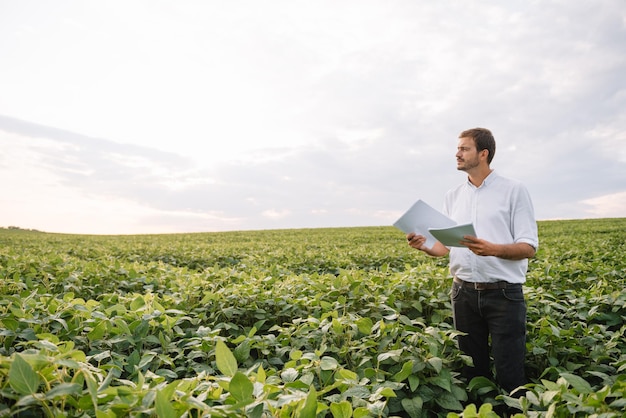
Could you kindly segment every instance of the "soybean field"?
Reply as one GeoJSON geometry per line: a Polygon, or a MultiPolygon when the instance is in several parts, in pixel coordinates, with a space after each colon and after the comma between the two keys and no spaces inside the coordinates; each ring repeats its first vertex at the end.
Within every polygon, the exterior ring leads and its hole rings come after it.
{"type": "Polygon", "coordinates": [[[527,371],[530,381],[521,399],[511,398],[484,377],[465,382],[458,371],[471,360],[458,351],[451,315],[448,258],[433,259],[408,247],[403,233],[391,227],[328,228],[184,234],[103,236],[54,234],[20,229],[0,229],[0,417],[351,417],[495,417],[503,404],[519,409],[518,417],[623,417],[626,410],[626,218],[539,221],[540,249],[530,262],[525,292],[528,308],[527,371]]]}

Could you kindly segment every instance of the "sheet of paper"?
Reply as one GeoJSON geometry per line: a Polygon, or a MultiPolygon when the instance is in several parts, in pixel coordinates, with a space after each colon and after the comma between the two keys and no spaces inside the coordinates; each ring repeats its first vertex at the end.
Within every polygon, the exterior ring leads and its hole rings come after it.
{"type": "Polygon", "coordinates": [[[455,226],[457,223],[442,213],[433,208],[424,201],[420,199],[411,206],[393,225],[407,234],[413,232],[425,236],[426,238],[425,246],[431,249],[437,240],[429,231],[429,228],[445,228],[455,226]]]}
{"type": "Polygon", "coordinates": [[[472,223],[469,224],[464,224],[446,228],[430,228],[429,231],[436,239],[446,246],[451,247],[461,247],[466,248],[458,242],[463,241],[463,236],[468,235],[476,237],[476,234],[472,223]]]}

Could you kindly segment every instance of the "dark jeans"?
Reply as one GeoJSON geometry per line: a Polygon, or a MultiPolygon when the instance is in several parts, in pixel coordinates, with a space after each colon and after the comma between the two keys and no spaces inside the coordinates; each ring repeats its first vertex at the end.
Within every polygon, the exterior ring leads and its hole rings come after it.
{"type": "Polygon", "coordinates": [[[462,374],[469,380],[477,376],[484,376],[493,380],[490,364],[489,336],[491,336],[491,351],[494,361],[497,382],[507,393],[527,383],[524,370],[526,335],[526,306],[521,284],[509,284],[505,289],[475,290],[454,282],[451,295],[455,329],[467,334],[458,338],[460,350],[473,358],[474,367],[465,367],[462,374]]]}

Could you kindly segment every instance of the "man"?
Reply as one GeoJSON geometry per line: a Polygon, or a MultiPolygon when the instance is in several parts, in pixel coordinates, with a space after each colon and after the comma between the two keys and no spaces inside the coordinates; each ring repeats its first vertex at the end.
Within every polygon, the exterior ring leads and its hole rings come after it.
{"type": "Polygon", "coordinates": [[[464,236],[460,244],[464,246],[448,248],[438,241],[431,249],[424,246],[426,240],[424,236],[411,233],[407,235],[409,245],[431,256],[438,257],[450,255],[450,272],[454,278],[451,295],[455,329],[467,334],[459,337],[459,348],[473,359],[474,367],[464,367],[463,374],[469,380],[477,375],[492,378],[490,363],[489,337],[491,337],[491,354],[494,360],[497,382],[509,393],[527,383],[524,370],[526,331],[526,306],[522,290],[528,266],[528,258],[534,257],[538,244],[537,225],[531,200],[526,188],[519,182],[499,176],[490,166],[495,153],[495,141],[491,132],[483,128],[475,128],[460,133],[456,155],[457,169],[467,173],[467,181],[446,193],[443,212],[459,224],[472,222],[478,237],[464,236]]]}

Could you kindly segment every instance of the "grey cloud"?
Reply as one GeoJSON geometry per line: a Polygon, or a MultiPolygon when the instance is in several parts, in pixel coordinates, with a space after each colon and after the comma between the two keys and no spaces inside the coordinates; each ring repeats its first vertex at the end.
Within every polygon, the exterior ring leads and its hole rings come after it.
{"type": "Polygon", "coordinates": [[[342,212],[354,222],[368,218],[372,224],[371,212],[395,210],[408,204],[423,183],[422,192],[433,188],[428,176],[420,178],[417,172],[433,173],[432,158],[426,155],[417,159],[407,154],[403,142],[386,139],[348,145],[335,140],[327,142],[326,148],[304,148],[293,152],[289,159],[256,163],[224,163],[211,170],[190,169],[188,161],[178,156],[139,147],[125,146],[116,143],[2,117],[0,121],[0,129],[26,137],[33,136],[46,138],[75,146],[66,150],[48,149],[42,150],[48,169],[63,179],[66,185],[89,194],[120,197],[143,203],[158,209],[173,211],[193,211],[209,213],[223,213],[230,217],[250,218],[248,227],[254,227],[261,213],[267,210],[289,210],[305,224],[313,221],[311,211],[327,209],[334,217],[342,212]],[[129,158],[141,158],[158,167],[164,167],[176,177],[183,179],[187,176],[214,178],[216,182],[208,182],[176,189],[164,184],[167,179],[145,167],[128,165],[121,161],[108,157],[113,154],[123,154],[129,158]],[[363,215],[354,214],[357,208],[363,215]]]}
{"type": "MultiPolygon", "coordinates": [[[[53,150],[47,155],[48,169],[62,177],[67,185],[87,193],[130,199],[160,210],[212,214],[235,220],[230,229],[245,229],[389,224],[417,198],[422,198],[439,208],[446,190],[464,180],[464,175],[454,169],[455,137],[441,141],[431,137],[443,127],[430,130],[409,125],[391,130],[377,140],[365,139],[348,143],[330,138],[320,146],[299,147],[287,153],[289,158],[254,162],[226,162],[209,169],[191,168],[188,160],[175,155],[137,147],[127,147],[105,140],[98,140],[22,122],[15,128],[16,122],[3,117],[0,121],[0,128],[26,136],[38,136],[76,145],[62,154],[53,150]],[[164,178],[159,172],[107,158],[113,153],[123,153],[128,157],[141,157],[157,167],[165,167],[170,176],[164,178]],[[174,188],[166,184],[171,178],[185,180],[189,177],[215,180],[174,188]],[[78,168],[90,168],[88,172],[67,169],[67,161],[76,162],[78,168]],[[285,212],[284,217],[272,219],[265,215],[267,211],[285,212]]],[[[493,165],[499,172],[526,182],[536,203],[537,215],[541,218],[585,216],[579,209],[573,210],[576,202],[620,189],[625,182],[623,164],[603,160],[578,141],[574,147],[565,136],[547,146],[552,149],[543,153],[540,141],[527,141],[515,136],[511,143],[521,145],[517,151],[500,148],[493,165]],[[603,178],[591,189],[590,179],[603,178]],[[601,163],[584,164],[589,156],[591,160],[601,163]],[[559,171],[551,171],[550,166],[559,167],[559,171]]],[[[188,225],[191,221],[180,219],[181,225],[188,225]]]]}

